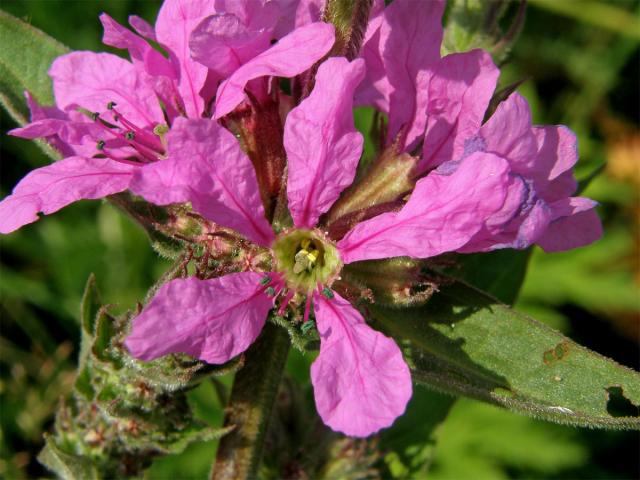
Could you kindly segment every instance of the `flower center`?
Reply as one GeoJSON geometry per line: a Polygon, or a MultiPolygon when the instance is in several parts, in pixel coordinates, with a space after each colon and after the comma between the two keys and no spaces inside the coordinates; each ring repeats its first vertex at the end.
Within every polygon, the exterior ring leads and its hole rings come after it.
{"type": "Polygon", "coordinates": [[[273,244],[273,252],[277,271],[282,274],[289,288],[299,291],[311,292],[321,286],[330,285],[337,276],[342,266],[338,251],[333,243],[317,230],[294,229],[280,235],[273,244]]]}

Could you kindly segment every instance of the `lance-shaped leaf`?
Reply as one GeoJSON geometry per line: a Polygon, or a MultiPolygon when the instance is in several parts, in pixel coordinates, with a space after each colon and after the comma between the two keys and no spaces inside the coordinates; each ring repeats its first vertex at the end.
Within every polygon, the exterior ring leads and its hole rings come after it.
{"type": "Polygon", "coordinates": [[[407,352],[415,380],[445,392],[464,395],[502,406],[512,411],[555,422],[590,427],[626,429],[640,429],[638,410],[640,403],[640,374],[581,346],[549,327],[513,310],[474,288],[457,281],[440,289],[424,307],[396,311],[372,305],[373,316],[397,339],[407,341],[407,352]]]}
{"type": "Polygon", "coordinates": [[[24,100],[24,91],[29,90],[39,103],[46,104],[53,104],[51,81],[46,74],[54,58],[69,52],[66,47],[52,38],[28,24],[0,10],[0,43],[2,47],[0,51],[0,102],[18,123],[26,123],[28,116],[27,104],[24,100]]]}
{"type": "Polygon", "coordinates": [[[45,446],[39,455],[37,459],[55,473],[61,480],[91,480],[100,478],[96,465],[92,463],[88,457],[83,457],[63,451],[55,442],[53,438],[45,434],[45,446]]]}

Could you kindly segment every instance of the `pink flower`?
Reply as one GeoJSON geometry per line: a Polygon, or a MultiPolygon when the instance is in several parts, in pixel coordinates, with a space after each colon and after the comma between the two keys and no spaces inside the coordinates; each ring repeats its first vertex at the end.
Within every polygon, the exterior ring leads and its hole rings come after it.
{"type": "Polygon", "coordinates": [[[334,289],[343,265],[360,260],[405,256],[425,258],[461,248],[485,227],[485,220],[503,208],[510,184],[509,162],[495,155],[474,153],[462,161],[455,171],[445,175],[435,170],[418,181],[406,204],[400,210],[387,212],[359,223],[342,238],[332,238],[322,228],[321,217],[353,181],[363,145],[363,138],[353,127],[352,100],[355,89],[364,77],[364,61],[331,57],[318,69],[313,92],[287,115],[283,141],[288,159],[287,197],[294,226],[275,233],[266,221],[253,165],[232,134],[211,119],[177,119],[167,137],[169,157],[164,168],[159,163],[137,172],[130,188],[157,205],[191,201],[194,211],[222,226],[234,229],[255,244],[260,266],[210,279],[177,279],[164,284],[134,322],[125,344],[133,356],[147,361],[171,353],[183,352],[211,363],[224,363],[245,350],[258,336],[272,307],[281,315],[298,310],[302,321],[308,320],[312,306],[321,341],[320,354],[310,369],[317,409],[327,426],[353,436],[367,436],[389,425],[404,411],[411,394],[411,377],[398,346],[386,336],[368,327],[359,311],[334,289]]]}
{"type": "Polygon", "coordinates": [[[28,94],[27,98],[32,114],[32,123],[9,133],[25,138],[43,137],[64,155],[64,159],[29,173],[0,204],[0,233],[8,233],[37,220],[39,211],[48,215],[77,200],[99,198],[127,190],[135,172],[166,163],[157,161],[166,158],[166,133],[180,117],[198,118],[208,114],[218,83],[222,82],[216,97],[217,107],[232,110],[244,99],[245,85],[252,80],[259,83],[247,88],[259,95],[269,82],[264,77],[295,76],[306,70],[329,51],[334,41],[333,27],[324,23],[310,23],[290,32],[275,23],[277,4],[250,1],[228,1],[229,11],[221,10],[218,2],[207,0],[166,0],[161,8],[154,28],[134,15],[129,20],[137,34],[120,25],[105,13],[101,16],[105,44],[129,50],[132,62],[107,53],[74,52],[56,59],[49,72],[53,82],[56,107],[40,107],[28,94]],[[194,57],[199,46],[208,48],[209,57],[221,62],[220,68],[211,69],[191,59],[190,38],[194,30],[194,57]],[[218,20],[228,27],[209,38],[206,29],[218,20]],[[147,40],[159,43],[168,54],[168,58],[152,47],[147,40]],[[277,28],[283,38],[273,46],[277,28]]]}
{"type": "Polygon", "coordinates": [[[488,53],[481,50],[452,54],[440,59],[442,35],[441,18],[445,2],[437,1],[424,2],[419,9],[410,0],[396,0],[370,22],[362,52],[367,65],[367,76],[356,94],[356,103],[374,105],[389,116],[389,141],[399,142],[400,148],[408,152],[421,151],[421,159],[416,174],[422,175],[437,167],[442,174],[455,171],[461,161],[474,154],[477,162],[497,156],[507,161],[511,172],[509,194],[503,209],[495,213],[485,227],[458,252],[484,251],[502,248],[525,248],[536,242],[547,251],[565,250],[589,244],[600,238],[603,229],[595,211],[596,202],[586,198],[571,196],[577,188],[572,169],[578,158],[576,136],[565,126],[532,126],[530,110],[523,97],[515,93],[502,103],[488,121],[483,124],[487,108],[495,90],[499,72],[488,53]]]}

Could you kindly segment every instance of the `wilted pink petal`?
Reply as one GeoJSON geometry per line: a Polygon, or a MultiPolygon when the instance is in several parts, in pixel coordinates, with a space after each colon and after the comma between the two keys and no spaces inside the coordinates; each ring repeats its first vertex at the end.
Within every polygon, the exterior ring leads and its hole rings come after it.
{"type": "Polygon", "coordinates": [[[440,58],[440,46],[443,34],[441,21],[444,5],[444,1],[434,0],[418,3],[408,0],[394,2],[385,9],[380,30],[380,44],[382,51],[382,59],[391,89],[389,101],[389,137],[393,139],[402,127],[406,132],[405,145],[410,146],[423,134],[426,122],[427,96],[427,87],[430,71],[440,58]]]}
{"type": "Polygon", "coordinates": [[[258,336],[263,327],[273,301],[263,293],[260,283],[261,274],[250,272],[242,272],[202,281],[194,277],[173,280],[162,285],[152,300],[134,320],[131,332],[124,343],[134,357],[147,361],[172,353],[185,353],[212,364],[224,363],[246,350],[258,336]]]}
{"type": "Polygon", "coordinates": [[[420,166],[421,172],[450,160],[457,160],[464,156],[466,148],[468,154],[482,149],[472,143],[482,140],[477,137],[486,109],[493,94],[500,71],[493,63],[489,54],[480,49],[465,53],[453,54],[444,57],[436,67],[429,85],[426,134],[424,139],[423,158],[420,166]]]}
{"type": "Polygon", "coordinates": [[[19,182],[11,194],[0,202],[0,233],[7,234],[39,219],[37,213],[50,214],[76,201],[83,199],[98,199],[127,189],[133,172],[139,167],[122,164],[106,159],[70,157],[32,171],[19,182]]]}
{"type": "Polygon", "coordinates": [[[595,210],[597,203],[590,199],[581,197],[572,197],[555,202],[550,205],[555,218],[542,236],[536,243],[547,252],[555,252],[567,250],[587,245],[599,239],[603,235],[601,222],[595,210]]]}
{"type": "Polygon", "coordinates": [[[269,224],[266,220],[253,165],[233,135],[212,119],[195,119],[177,118],[168,135],[168,158],[147,166],[134,177],[130,189],[150,202],[160,205],[174,203],[191,202],[194,210],[209,219],[223,226],[235,229],[256,243],[268,246],[273,238],[273,233],[269,224]]]}
{"type": "Polygon", "coordinates": [[[117,22],[104,12],[99,16],[104,29],[103,43],[107,45],[122,49],[127,49],[134,63],[138,62],[149,75],[162,75],[171,78],[176,78],[176,72],[172,64],[161,53],[156,50],[145,40],[117,22]]]}
{"type": "Polygon", "coordinates": [[[162,112],[154,92],[147,84],[139,71],[129,62],[112,54],[87,52],[73,52],[55,59],[49,72],[53,80],[53,86],[57,106],[65,110],[71,107],[82,107],[91,111],[104,112],[109,102],[116,102],[119,111],[132,123],[143,126],[164,122],[162,112]]]}
{"type": "Polygon", "coordinates": [[[433,172],[418,182],[406,205],[398,212],[385,213],[357,225],[337,244],[344,264],[362,260],[406,256],[417,258],[427,258],[462,247],[480,230],[491,215],[500,211],[505,201],[510,183],[509,168],[506,160],[491,154],[475,153],[463,160],[453,173],[433,172]]]}
{"type": "Polygon", "coordinates": [[[324,422],[334,430],[356,437],[366,437],[392,424],[397,417],[403,414],[412,393],[411,375],[400,350],[393,340],[369,327],[361,315],[349,302],[335,293],[334,298],[329,300],[320,295],[315,295],[314,308],[321,341],[320,354],[311,367],[311,376],[317,410],[324,422]]]}
{"type": "Polygon", "coordinates": [[[235,71],[218,89],[216,101],[215,118],[219,119],[230,112],[244,100],[245,96],[244,90],[247,83],[251,80],[266,76],[287,77],[292,77],[301,73],[310,68],[314,63],[322,58],[331,48],[335,39],[333,26],[323,22],[318,22],[297,29],[280,40],[276,44],[235,71]]]}
{"type": "Polygon", "coordinates": [[[199,118],[204,108],[204,100],[200,93],[205,84],[208,72],[206,67],[191,60],[188,41],[191,33],[198,24],[206,17],[216,13],[215,2],[210,0],[165,0],[158,14],[155,29],[157,41],[168,50],[172,61],[180,73],[178,85],[178,90],[184,102],[187,116],[193,118],[199,118]]]}
{"type": "Polygon", "coordinates": [[[299,228],[311,228],[315,226],[320,215],[328,210],[345,188],[352,183],[363,146],[363,136],[355,130],[353,119],[352,104],[353,92],[364,76],[364,63],[360,58],[350,63],[343,57],[334,57],[325,61],[318,70],[314,89],[309,96],[288,114],[285,126],[284,141],[289,166],[287,190],[289,206],[295,225],[299,228]]]}

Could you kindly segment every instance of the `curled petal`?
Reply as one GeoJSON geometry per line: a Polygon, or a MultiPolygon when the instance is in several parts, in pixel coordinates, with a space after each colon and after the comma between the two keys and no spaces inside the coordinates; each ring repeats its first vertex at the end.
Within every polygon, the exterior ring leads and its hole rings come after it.
{"type": "Polygon", "coordinates": [[[352,102],[354,90],[364,76],[364,62],[358,59],[350,63],[344,58],[337,57],[326,60],[320,67],[317,73],[315,86],[311,94],[288,114],[285,126],[284,142],[289,164],[287,190],[289,206],[295,225],[300,228],[311,228],[315,226],[320,215],[328,210],[344,189],[352,183],[363,146],[363,136],[354,129],[352,102]]]}
{"type": "Polygon", "coordinates": [[[603,234],[601,222],[595,210],[597,203],[590,199],[581,197],[571,197],[554,202],[550,206],[553,213],[554,219],[541,238],[536,242],[547,252],[555,252],[567,250],[587,245],[597,241],[603,234]]]}
{"type": "Polygon", "coordinates": [[[356,225],[338,244],[342,261],[346,263],[362,260],[386,258],[398,256],[408,256],[416,258],[426,258],[461,248],[482,228],[494,213],[501,211],[506,199],[510,184],[509,167],[506,160],[491,154],[475,153],[460,163],[453,173],[435,171],[419,181],[405,206],[398,212],[385,213],[356,225]]]}
{"type": "Polygon", "coordinates": [[[532,130],[531,113],[528,103],[524,97],[516,92],[511,95],[504,101],[500,103],[492,116],[480,129],[480,135],[484,140],[485,151],[493,153],[509,160],[512,170],[520,174],[528,174],[534,165],[537,151],[537,142],[532,130]]]}
{"type": "Polygon", "coordinates": [[[148,42],[121,25],[108,15],[104,13],[99,17],[104,29],[103,43],[114,47],[128,50],[133,61],[142,64],[147,73],[154,75],[163,75],[169,77],[175,77],[175,72],[170,62],[156,50],[151,47],[148,42]]]}
{"type": "Polygon", "coordinates": [[[218,88],[216,100],[215,118],[219,119],[233,110],[245,99],[244,88],[250,80],[266,76],[287,77],[292,77],[301,73],[308,69],[328,52],[332,46],[335,38],[333,25],[322,22],[317,22],[297,29],[278,41],[275,45],[245,64],[237,70],[218,88]]]}
{"type": "Polygon", "coordinates": [[[133,357],[148,361],[172,353],[185,353],[212,364],[224,363],[246,350],[257,338],[264,325],[268,312],[272,306],[272,300],[265,295],[259,282],[262,275],[252,272],[240,272],[208,280],[201,280],[194,277],[173,280],[163,285],[145,308],[133,321],[132,331],[124,342],[133,357]]]}
{"type": "Polygon", "coordinates": [[[242,150],[236,138],[212,119],[195,119],[177,118],[168,135],[168,158],[145,167],[133,180],[130,187],[133,192],[158,205],[191,202],[194,210],[216,223],[236,230],[258,244],[268,246],[273,238],[273,233],[265,217],[254,169],[250,160],[242,150]]]}
{"type": "Polygon", "coordinates": [[[437,64],[429,85],[426,133],[424,139],[421,172],[450,160],[457,160],[464,156],[466,150],[467,155],[482,149],[472,143],[481,126],[486,110],[495,88],[499,73],[489,54],[481,50],[475,50],[468,52],[448,55],[437,64]]]}
{"type": "Polygon", "coordinates": [[[134,30],[141,36],[147,39],[152,41],[157,42],[157,40],[154,29],[147,21],[140,17],[135,15],[130,15],[128,18],[129,23],[134,30]]]}
{"type": "Polygon", "coordinates": [[[402,415],[411,396],[412,390],[410,371],[403,359],[401,351],[393,340],[370,328],[356,309],[347,301],[335,293],[334,298],[330,300],[316,294],[314,305],[316,319],[321,338],[320,354],[311,367],[311,376],[317,410],[326,425],[349,436],[365,437],[391,425],[398,416],[402,415]]]}
{"type": "Polygon", "coordinates": [[[573,194],[577,188],[577,183],[574,177],[572,169],[578,159],[578,149],[576,135],[567,127],[561,125],[557,126],[546,126],[532,127],[537,143],[537,156],[530,172],[531,176],[547,202],[554,202],[565,198],[573,194]]]}
{"type": "Polygon", "coordinates": [[[76,201],[83,199],[95,199],[126,190],[130,182],[133,173],[138,167],[118,163],[108,159],[69,157],[33,171],[21,180],[10,195],[0,202],[0,233],[7,234],[39,219],[37,213],[50,214],[76,201]]]}
{"type": "Polygon", "coordinates": [[[52,78],[56,102],[59,108],[82,107],[91,111],[104,112],[109,102],[115,102],[120,112],[131,122],[141,127],[163,122],[163,115],[154,92],[147,84],[142,73],[137,70],[133,64],[112,54],[87,52],[73,52],[55,59],[49,72],[52,78]]]}

